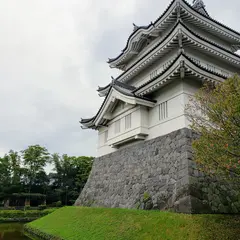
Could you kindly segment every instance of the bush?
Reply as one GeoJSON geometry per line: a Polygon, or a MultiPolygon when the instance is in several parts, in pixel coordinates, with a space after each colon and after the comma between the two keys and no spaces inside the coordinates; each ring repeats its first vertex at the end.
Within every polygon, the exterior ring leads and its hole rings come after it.
{"type": "Polygon", "coordinates": [[[25,205],[24,210],[27,211],[25,210],[30,210],[31,208],[31,206],[29,205],[25,205]]]}
{"type": "Polygon", "coordinates": [[[14,207],[8,207],[4,209],[8,210],[16,210],[16,208],[14,207]]]}
{"type": "Polygon", "coordinates": [[[57,209],[55,208],[49,208],[51,209],[46,209],[42,211],[43,215],[46,215],[51,213],[55,211],[57,209]]]}
{"type": "Polygon", "coordinates": [[[33,220],[42,217],[51,213],[56,210],[54,209],[46,209],[44,210],[29,210],[25,211],[17,210],[1,210],[0,213],[0,222],[9,221],[24,221],[33,220]]]}
{"type": "Polygon", "coordinates": [[[62,202],[61,201],[57,201],[56,203],[56,207],[61,207],[62,206],[62,202]]]}
{"type": "Polygon", "coordinates": [[[74,204],[76,200],[69,200],[69,202],[71,205],[75,205],[74,204]]]}
{"type": "Polygon", "coordinates": [[[39,205],[38,208],[39,210],[43,210],[47,208],[47,206],[45,205],[39,205]]]}
{"type": "Polygon", "coordinates": [[[55,240],[63,240],[63,238],[57,237],[53,235],[46,233],[40,230],[35,228],[31,228],[30,226],[25,225],[24,227],[24,231],[25,235],[32,239],[32,237],[36,237],[38,239],[55,240]]]}

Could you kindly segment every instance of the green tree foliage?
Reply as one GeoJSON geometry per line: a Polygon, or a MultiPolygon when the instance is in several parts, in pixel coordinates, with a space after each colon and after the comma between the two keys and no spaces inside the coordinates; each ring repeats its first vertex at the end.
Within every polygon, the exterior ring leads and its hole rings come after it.
{"type": "Polygon", "coordinates": [[[82,157],[69,156],[65,154],[61,156],[55,153],[52,156],[54,167],[54,172],[51,176],[52,180],[52,184],[55,188],[55,191],[51,193],[53,198],[60,197],[62,202],[66,202],[74,201],[77,197],[84,186],[86,182],[92,167],[93,158],[89,157],[81,156],[82,157]]]}
{"type": "Polygon", "coordinates": [[[4,157],[0,158],[0,190],[0,197],[2,197],[7,193],[10,186],[11,178],[11,171],[8,157],[5,155],[4,157]]]}
{"type": "Polygon", "coordinates": [[[193,146],[195,153],[195,158],[197,162],[201,167],[201,170],[211,174],[224,174],[228,176],[240,175],[240,79],[236,74],[235,76],[216,86],[211,85],[206,85],[191,99],[189,104],[186,109],[187,114],[191,122],[191,128],[201,135],[199,138],[193,142],[193,146]]]}
{"type": "Polygon", "coordinates": [[[21,165],[20,167],[21,160],[21,156],[16,152],[12,150],[11,149],[7,155],[8,160],[10,169],[11,171],[11,183],[12,185],[16,185],[20,182],[21,176],[21,165]]]}
{"type": "Polygon", "coordinates": [[[46,196],[48,204],[59,202],[71,204],[75,201],[86,182],[92,166],[93,157],[79,157],[55,154],[51,155],[46,148],[39,145],[32,145],[19,153],[15,151],[11,150],[4,157],[0,158],[0,202],[7,199],[12,199],[13,204],[24,204],[24,199],[29,198],[33,203],[38,204],[36,196],[46,196]],[[50,173],[46,174],[46,167],[49,163],[54,168],[50,173]]]}
{"type": "Polygon", "coordinates": [[[29,193],[31,190],[31,186],[32,188],[33,183],[37,178],[38,180],[37,176],[42,177],[44,173],[44,168],[49,161],[50,163],[50,156],[46,148],[38,145],[34,145],[30,146],[26,149],[22,151],[23,164],[25,168],[25,173],[27,173],[28,179],[29,189],[29,193]]]}

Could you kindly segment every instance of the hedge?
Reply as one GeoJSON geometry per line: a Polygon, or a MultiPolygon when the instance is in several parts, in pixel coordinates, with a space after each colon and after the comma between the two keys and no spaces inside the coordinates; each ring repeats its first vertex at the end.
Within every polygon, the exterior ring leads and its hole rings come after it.
{"type": "Polygon", "coordinates": [[[57,237],[53,235],[43,232],[38,229],[34,228],[32,228],[29,226],[25,225],[24,228],[24,233],[25,235],[30,237],[31,238],[36,237],[37,239],[50,240],[64,240],[63,238],[57,237]]]}
{"type": "Polygon", "coordinates": [[[25,211],[17,210],[1,210],[0,213],[0,222],[7,222],[14,221],[12,222],[27,221],[31,221],[44,216],[53,212],[56,209],[46,209],[44,210],[29,210],[25,211]]]}

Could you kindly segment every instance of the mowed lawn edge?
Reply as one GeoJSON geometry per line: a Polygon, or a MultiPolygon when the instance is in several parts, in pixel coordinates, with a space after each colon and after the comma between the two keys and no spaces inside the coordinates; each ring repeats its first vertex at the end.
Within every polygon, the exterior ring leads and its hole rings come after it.
{"type": "Polygon", "coordinates": [[[224,240],[228,239],[232,240],[236,240],[240,239],[240,216],[234,215],[190,215],[167,212],[120,209],[93,208],[83,207],[65,207],[55,211],[52,213],[37,220],[27,224],[25,228],[27,232],[34,232],[38,235],[40,235],[46,239],[83,240],[104,240],[108,239],[115,240],[186,240],[209,240],[213,239],[224,240]]]}

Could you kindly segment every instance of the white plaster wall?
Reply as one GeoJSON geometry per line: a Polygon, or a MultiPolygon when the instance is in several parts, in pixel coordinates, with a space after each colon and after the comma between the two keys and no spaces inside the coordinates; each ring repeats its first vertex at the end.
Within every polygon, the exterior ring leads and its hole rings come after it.
{"type": "Polygon", "coordinates": [[[97,156],[101,156],[107,154],[108,154],[115,151],[117,149],[115,149],[111,147],[106,143],[105,142],[105,131],[107,131],[108,129],[108,133],[109,135],[109,129],[105,127],[103,127],[99,129],[98,134],[98,143],[97,156]]]}
{"type": "MultiPolygon", "coordinates": [[[[194,95],[203,85],[204,84],[199,81],[194,80],[196,79],[191,79],[189,78],[184,80],[183,90],[184,94],[184,103],[185,105],[189,103],[189,98],[194,96],[194,95]]],[[[186,127],[189,127],[190,123],[188,119],[185,116],[185,123],[186,127]]]]}
{"type": "Polygon", "coordinates": [[[108,145],[110,145],[117,141],[121,141],[126,138],[128,138],[139,133],[139,129],[141,131],[148,131],[148,117],[146,109],[145,107],[127,105],[125,111],[119,108],[115,109],[113,116],[116,116],[108,123],[108,127],[99,129],[98,140],[98,156],[100,156],[116,151],[116,149],[108,145]],[[131,114],[131,128],[127,129],[125,127],[125,117],[130,114],[131,114]],[[115,122],[117,121],[120,120],[120,132],[116,134],[115,131],[115,122]],[[145,121],[143,124],[141,121],[141,116],[143,115],[143,111],[145,111],[145,121]],[[105,131],[108,130],[108,141],[106,142],[104,141],[105,137],[105,131]],[[141,130],[140,127],[144,128],[145,127],[147,129],[141,130]],[[119,109],[120,113],[115,112],[119,109]]]}
{"type": "Polygon", "coordinates": [[[171,83],[155,93],[153,98],[158,101],[155,107],[149,110],[149,134],[147,140],[149,140],[157,137],[171,132],[178,129],[185,127],[184,112],[184,108],[183,87],[183,81],[179,79],[171,83]],[[162,120],[159,120],[159,105],[167,100],[168,108],[168,117],[162,120]]]}
{"type": "Polygon", "coordinates": [[[125,117],[129,114],[131,114],[131,119],[132,123],[131,125],[131,129],[135,128],[140,127],[140,109],[139,107],[135,107],[135,108],[129,110],[118,116],[111,121],[110,122],[108,126],[110,131],[109,140],[111,140],[115,138],[120,136],[126,132],[125,127],[125,117]],[[120,120],[121,124],[121,129],[120,133],[116,134],[115,133],[115,122],[117,121],[120,120]]]}
{"type": "MultiPolygon", "coordinates": [[[[126,109],[122,114],[118,114],[114,111],[116,116],[113,120],[109,122],[108,127],[108,142],[104,144],[104,133],[107,128],[101,128],[99,131],[99,138],[98,157],[118,150],[108,145],[116,141],[120,141],[127,138],[140,133],[145,133],[149,135],[145,138],[148,140],[164,135],[176,130],[190,126],[184,113],[185,106],[189,100],[189,96],[191,96],[202,86],[201,82],[194,79],[177,79],[164,87],[153,94],[153,99],[157,100],[156,106],[149,109],[145,107],[137,106],[130,109],[126,109]],[[159,104],[168,101],[168,117],[162,120],[159,120],[159,104]],[[131,120],[131,128],[126,130],[125,127],[125,116],[131,113],[132,119],[131,120]],[[121,131],[119,134],[115,134],[115,127],[114,123],[118,120],[121,120],[121,131]]],[[[126,145],[121,147],[125,147],[126,145]]]]}

